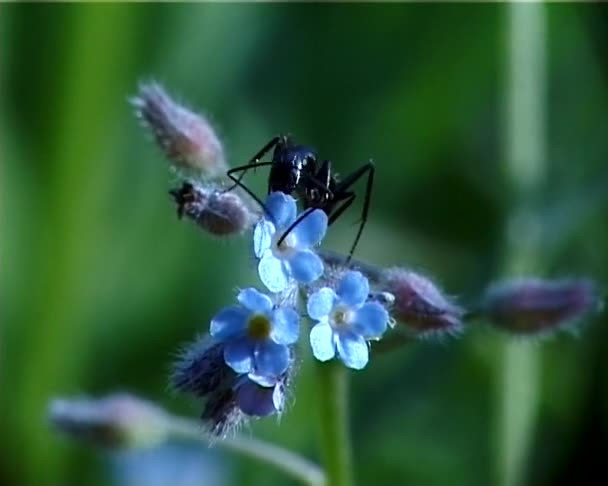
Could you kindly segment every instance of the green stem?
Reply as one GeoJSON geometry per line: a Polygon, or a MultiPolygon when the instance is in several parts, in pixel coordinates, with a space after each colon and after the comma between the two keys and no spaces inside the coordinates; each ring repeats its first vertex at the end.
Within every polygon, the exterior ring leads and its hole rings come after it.
{"type": "Polygon", "coordinates": [[[214,440],[201,432],[199,424],[191,420],[174,416],[168,416],[167,425],[170,438],[191,440],[208,444],[234,452],[272,466],[301,481],[312,486],[325,486],[326,482],[324,473],[317,465],[306,459],[281,447],[256,439],[237,436],[214,440]]]}
{"type": "Polygon", "coordinates": [[[319,435],[323,454],[328,486],[348,486],[353,484],[352,475],[352,456],[348,420],[348,371],[341,363],[334,361],[324,363],[316,362],[317,374],[319,390],[318,401],[320,405],[319,412],[319,435]]]}
{"type": "MultiPolygon", "coordinates": [[[[546,176],[545,137],[545,78],[546,60],[544,44],[545,38],[545,17],[544,6],[540,3],[511,3],[508,9],[509,26],[508,35],[508,79],[506,124],[505,165],[506,182],[510,186],[513,198],[513,206],[506,230],[506,246],[504,258],[504,273],[509,276],[537,273],[542,265],[543,254],[541,249],[539,216],[535,203],[546,176]]],[[[497,421],[497,483],[506,486],[516,486],[523,483],[539,405],[540,359],[539,350],[531,343],[512,340],[504,344],[498,374],[498,399],[499,403],[497,421]]]]}

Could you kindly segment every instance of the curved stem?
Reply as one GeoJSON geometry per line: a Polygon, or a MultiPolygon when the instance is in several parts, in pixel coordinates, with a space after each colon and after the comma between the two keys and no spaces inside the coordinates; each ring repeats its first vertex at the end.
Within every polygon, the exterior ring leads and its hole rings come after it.
{"type": "Polygon", "coordinates": [[[328,486],[348,486],[353,484],[352,475],[352,455],[348,419],[348,371],[341,363],[334,361],[324,363],[316,362],[319,391],[318,401],[320,405],[319,414],[319,435],[323,454],[328,486]]]}
{"type": "Polygon", "coordinates": [[[209,444],[240,454],[273,466],[306,484],[313,486],[324,486],[326,482],[324,473],[316,464],[298,455],[280,447],[257,439],[241,437],[230,437],[219,440],[211,441],[209,436],[201,433],[200,425],[191,420],[173,416],[168,416],[168,424],[169,434],[171,438],[192,440],[209,444]]]}

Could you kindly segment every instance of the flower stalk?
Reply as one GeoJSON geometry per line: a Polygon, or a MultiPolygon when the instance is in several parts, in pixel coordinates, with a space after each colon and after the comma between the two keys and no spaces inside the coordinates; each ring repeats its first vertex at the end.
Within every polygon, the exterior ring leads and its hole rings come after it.
{"type": "Polygon", "coordinates": [[[348,396],[348,371],[339,361],[334,360],[327,362],[315,362],[317,381],[319,392],[318,396],[319,408],[319,437],[328,486],[349,486],[353,484],[352,469],[352,443],[350,438],[348,396]]]}

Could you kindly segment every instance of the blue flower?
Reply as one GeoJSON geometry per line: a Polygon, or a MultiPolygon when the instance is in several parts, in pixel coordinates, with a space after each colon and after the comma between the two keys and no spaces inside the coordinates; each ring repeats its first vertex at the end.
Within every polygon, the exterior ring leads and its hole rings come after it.
{"type": "Polygon", "coordinates": [[[241,377],[236,386],[236,400],[239,408],[245,415],[264,417],[283,410],[285,398],[285,377],[274,378],[260,377],[250,375],[246,375],[241,377]]]}
{"type": "Polygon", "coordinates": [[[258,271],[260,278],[266,287],[272,292],[280,292],[286,288],[292,278],[301,283],[308,284],[319,278],[323,272],[323,263],[319,256],[310,249],[319,243],[326,233],[328,222],[327,215],[319,209],[307,210],[308,214],[290,231],[286,238],[278,244],[285,232],[304,212],[296,217],[297,206],[294,198],[279,192],[274,192],[269,195],[265,204],[271,220],[265,218],[258,223],[254,231],[254,255],[259,258],[258,271]]]}
{"type": "Polygon", "coordinates": [[[366,302],[369,292],[369,285],[367,280],[361,273],[352,271],[346,274],[341,281],[336,292],[331,288],[325,287],[312,294],[308,299],[307,310],[310,317],[318,322],[312,329],[310,333],[310,341],[314,356],[321,361],[327,361],[333,358],[337,354],[346,366],[355,369],[361,369],[366,366],[369,356],[367,340],[380,338],[386,329],[389,317],[385,308],[377,302],[366,302]]]}
{"type": "Polygon", "coordinates": [[[225,308],[212,319],[210,326],[210,335],[224,344],[224,360],[236,373],[249,373],[269,377],[278,376],[287,370],[290,360],[290,352],[288,346],[296,342],[299,334],[299,316],[293,308],[274,308],[271,298],[251,287],[238,292],[238,300],[241,305],[225,308]]]}

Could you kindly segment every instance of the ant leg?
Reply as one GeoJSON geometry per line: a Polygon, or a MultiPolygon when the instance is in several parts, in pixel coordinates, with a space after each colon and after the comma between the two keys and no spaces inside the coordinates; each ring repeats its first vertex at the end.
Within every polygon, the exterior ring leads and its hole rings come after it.
{"type": "Polygon", "coordinates": [[[232,169],[228,171],[227,176],[231,178],[235,183],[226,191],[230,191],[237,187],[249,168],[253,168],[257,167],[261,158],[269,151],[280,141],[281,137],[280,136],[276,136],[272,139],[260,150],[248,161],[246,165],[238,167],[241,172],[237,180],[229,175],[239,170],[232,169]]]}
{"type": "Polygon", "coordinates": [[[342,203],[335,209],[329,217],[328,226],[334,223],[343,212],[354,202],[356,196],[353,192],[348,192],[344,199],[342,199],[342,203]]]}
{"type": "MultiPolygon", "coordinates": [[[[349,262],[358,243],[367,220],[371,199],[371,195],[373,184],[375,169],[374,164],[370,161],[352,173],[339,183],[334,192],[338,195],[346,193],[353,184],[368,172],[365,196],[360,223],[359,228],[347,259],[347,262],[349,262]]],[[[330,219],[332,222],[354,201],[354,193],[353,196],[348,198],[334,213],[330,219]]]]}
{"type": "Polygon", "coordinates": [[[235,184],[230,188],[225,190],[224,192],[227,192],[237,187],[237,186],[243,189],[250,197],[256,201],[263,210],[266,215],[272,219],[270,214],[267,209],[264,203],[254,194],[252,190],[248,188],[245,184],[241,182],[242,174],[241,177],[236,177],[232,174],[240,172],[243,174],[249,169],[264,166],[268,166],[273,164],[273,162],[258,162],[254,164],[249,163],[246,165],[241,166],[230,169],[226,174],[235,184]]]}
{"type": "Polygon", "coordinates": [[[277,246],[280,246],[285,239],[294,228],[309,215],[315,210],[319,208],[312,207],[307,209],[304,213],[291,224],[279,239],[277,242],[277,246]]]}

